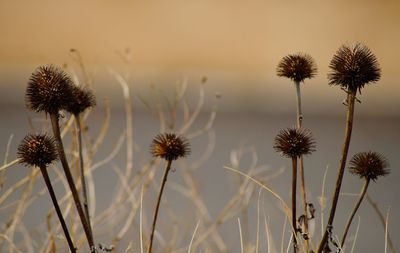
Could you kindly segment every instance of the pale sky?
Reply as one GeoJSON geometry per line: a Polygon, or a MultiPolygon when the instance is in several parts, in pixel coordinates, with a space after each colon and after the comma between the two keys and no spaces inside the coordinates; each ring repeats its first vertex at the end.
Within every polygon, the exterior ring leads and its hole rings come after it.
{"type": "Polygon", "coordinates": [[[0,85],[8,88],[1,93],[2,101],[9,102],[20,98],[15,94],[24,88],[31,72],[39,65],[49,63],[61,64],[73,62],[69,52],[69,48],[76,48],[81,52],[90,74],[96,77],[95,89],[106,91],[115,89],[115,83],[110,85],[107,69],[111,67],[119,71],[127,69],[131,72],[133,89],[145,90],[149,84],[165,85],[187,77],[191,85],[196,86],[203,75],[209,76],[207,89],[210,93],[214,91],[222,93],[226,110],[269,110],[273,107],[283,111],[291,109],[294,91],[289,80],[276,77],[276,65],[283,56],[301,51],[308,53],[314,58],[318,66],[318,75],[303,86],[304,106],[314,113],[334,112],[342,108],[337,106],[343,95],[339,88],[328,86],[326,76],[330,59],[342,43],[359,41],[368,46],[377,57],[382,69],[382,78],[378,83],[367,87],[360,98],[363,102],[360,112],[382,115],[400,115],[400,86],[398,77],[400,65],[400,0],[311,1],[233,0],[213,0],[193,1],[189,0],[145,1],[9,1],[0,0],[0,31],[2,35],[0,41],[0,85]],[[121,52],[126,48],[130,48],[132,63],[125,69],[117,52],[121,52]]]}

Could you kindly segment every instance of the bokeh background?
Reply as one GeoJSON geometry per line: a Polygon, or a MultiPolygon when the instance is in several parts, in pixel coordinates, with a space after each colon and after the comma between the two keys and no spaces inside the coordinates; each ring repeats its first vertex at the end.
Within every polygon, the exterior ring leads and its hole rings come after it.
{"type": "MultiPolygon", "coordinates": [[[[231,150],[244,145],[254,148],[259,156],[259,163],[268,165],[271,171],[291,165],[272,150],[273,139],[279,129],[295,125],[295,90],[290,80],[276,77],[276,67],[280,59],[289,53],[306,52],[314,58],[318,66],[318,76],[302,85],[304,124],[313,131],[318,147],[318,152],[306,159],[309,194],[313,202],[317,202],[325,169],[328,165],[327,191],[333,188],[342,140],[346,108],[341,104],[346,95],[337,87],[330,87],[327,83],[328,66],[333,53],[344,43],[362,42],[368,46],[377,57],[382,69],[382,78],[378,83],[367,86],[359,97],[361,103],[356,105],[356,116],[350,155],[362,151],[374,150],[385,154],[391,163],[392,174],[371,185],[369,192],[385,213],[390,208],[389,230],[398,250],[400,246],[396,239],[400,238],[400,205],[396,195],[399,190],[400,92],[399,78],[400,36],[400,2],[396,0],[314,1],[256,1],[221,0],[217,1],[155,1],[10,1],[0,0],[0,123],[0,154],[4,154],[9,137],[13,134],[12,151],[29,129],[28,116],[34,116],[24,108],[24,93],[28,77],[38,65],[51,63],[66,67],[94,89],[100,105],[90,120],[95,128],[102,116],[102,98],[109,98],[112,112],[111,130],[107,140],[112,145],[124,129],[122,89],[110,72],[129,74],[127,78],[133,102],[134,129],[135,143],[145,150],[159,128],[157,118],[150,113],[143,102],[156,103],[151,93],[156,89],[172,95],[176,86],[184,82],[189,86],[185,96],[192,109],[196,104],[202,79],[208,77],[205,86],[205,104],[196,127],[201,129],[214,105],[215,94],[221,95],[215,124],[216,148],[206,165],[197,172],[202,193],[212,215],[216,215],[229,195],[235,190],[229,173],[222,167],[229,164],[231,150]],[[79,61],[85,64],[85,75],[79,65],[79,61]]],[[[370,205],[364,203],[358,213],[361,218],[360,233],[355,252],[383,252],[384,244],[383,229],[370,205]]],[[[354,197],[342,196],[336,225],[339,233],[354,202],[354,197]]],[[[237,252],[238,234],[235,220],[221,228],[233,252],[237,252]]],[[[270,184],[288,200],[290,172],[286,172],[270,184]]],[[[358,193],[362,183],[359,179],[346,173],[343,192],[358,193]]],[[[7,180],[12,182],[25,173],[21,170],[7,172],[7,180]]],[[[283,220],[278,220],[271,226],[278,242],[283,220]]],[[[26,221],[40,219],[40,211],[32,211],[26,221]]],[[[205,140],[193,147],[194,155],[202,152],[205,140]]],[[[98,185],[107,185],[106,175],[97,179],[98,185]]],[[[271,208],[269,216],[271,220],[280,210],[271,208]]],[[[99,196],[108,196],[107,190],[100,186],[99,196]]],[[[5,191],[9,185],[7,181],[2,186],[0,193],[5,191]]],[[[106,146],[98,158],[110,151],[106,146]]],[[[196,223],[186,214],[192,227],[196,223]]],[[[174,195],[166,193],[174,204],[174,195]]],[[[98,206],[106,205],[99,199],[98,206]]],[[[16,157],[13,150],[9,157],[16,157]]],[[[0,217],[6,219],[4,212],[0,217]]]]}

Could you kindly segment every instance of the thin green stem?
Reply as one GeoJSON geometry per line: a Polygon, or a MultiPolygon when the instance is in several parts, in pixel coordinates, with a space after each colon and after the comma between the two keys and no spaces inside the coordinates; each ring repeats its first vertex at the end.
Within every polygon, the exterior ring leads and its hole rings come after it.
{"type": "Polygon", "coordinates": [[[69,231],[62,213],[57,200],[54,190],[52,186],[51,181],[47,172],[47,170],[45,166],[41,167],[40,168],[41,172],[53,203],[56,212],[60,222],[63,230],[70,249],[71,253],[75,253],[76,249],[72,241],[69,231]]]}
{"type": "Polygon", "coordinates": [[[296,208],[296,199],[297,179],[297,159],[298,158],[294,157],[292,159],[292,217],[293,237],[293,245],[294,253],[296,253],[298,252],[297,233],[297,227],[296,208]]]}
{"type": "Polygon", "coordinates": [[[353,219],[360,206],[361,203],[367,191],[367,189],[369,185],[370,179],[366,179],[366,180],[359,195],[359,198],[347,222],[343,235],[341,242],[341,248],[343,248],[348,232],[353,219]]]}
{"type": "Polygon", "coordinates": [[[149,247],[147,252],[150,253],[152,253],[152,247],[154,238],[154,234],[157,220],[158,214],[162,196],[167,179],[169,171],[170,171],[172,162],[171,160],[168,160],[167,166],[165,170],[160,188],[156,206],[154,213],[152,227],[150,238],[149,247]]]}
{"type": "Polygon", "coordinates": [[[332,200],[332,204],[329,217],[325,231],[318,248],[318,253],[322,253],[322,251],[325,247],[328,240],[328,236],[329,232],[332,228],[336,210],[337,205],[340,193],[347,157],[350,143],[353,124],[354,111],[356,95],[357,90],[349,90],[347,94],[347,107],[348,107],[346,119],[346,124],[344,141],[342,149],[342,153],[338,171],[337,180],[336,179],[335,189],[332,200]]]}
{"type": "Polygon", "coordinates": [[[91,234],[93,235],[92,229],[91,226],[89,210],[88,202],[88,198],[86,181],[84,171],[84,166],[83,153],[82,148],[83,150],[82,139],[82,128],[79,114],[74,114],[74,115],[76,122],[77,133],[78,145],[79,161],[81,184],[82,188],[82,192],[83,204],[85,213],[91,234]]]}
{"type": "Polygon", "coordinates": [[[53,112],[50,116],[54,135],[57,145],[57,149],[60,161],[64,170],[65,175],[73,197],[75,205],[83,227],[89,246],[91,252],[95,252],[95,246],[89,225],[87,221],[85,213],[84,213],[77,189],[73,178],[66,158],[62,141],[61,137],[59,124],[58,119],[58,114],[53,114],[53,112]]]}

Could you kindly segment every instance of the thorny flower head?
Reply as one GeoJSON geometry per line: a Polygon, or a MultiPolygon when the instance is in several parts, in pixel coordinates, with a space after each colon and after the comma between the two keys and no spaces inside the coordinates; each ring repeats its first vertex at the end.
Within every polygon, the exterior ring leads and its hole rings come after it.
{"type": "Polygon", "coordinates": [[[283,156],[290,158],[294,158],[299,157],[303,155],[311,154],[315,149],[315,141],[313,140],[311,132],[309,130],[301,128],[300,129],[296,128],[289,128],[280,131],[279,133],[275,138],[274,144],[273,148],[278,152],[282,153],[283,156]]]}
{"type": "Polygon", "coordinates": [[[338,85],[350,91],[360,91],[367,84],[371,82],[373,83],[379,81],[381,74],[381,70],[376,56],[365,46],[357,42],[354,46],[342,45],[338,50],[331,61],[329,66],[332,71],[328,74],[329,84],[332,85],[338,85]]]}
{"type": "Polygon", "coordinates": [[[24,163],[25,165],[32,166],[44,167],[50,164],[58,158],[55,145],[55,142],[53,138],[45,134],[28,134],[23,140],[19,146],[17,152],[18,156],[21,160],[21,163],[24,163]]]}
{"type": "Polygon", "coordinates": [[[182,157],[186,157],[190,152],[190,145],[186,138],[177,135],[172,133],[163,133],[165,134],[160,134],[155,137],[152,142],[150,149],[153,156],[162,158],[168,161],[176,160],[182,157]]]}
{"type": "Polygon", "coordinates": [[[70,99],[69,97],[65,110],[73,114],[79,114],[81,113],[88,108],[92,107],[96,105],[95,97],[92,92],[92,91],[86,88],[82,88],[77,86],[73,86],[71,90],[70,99]]]}
{"type": "Polygon", "coordinates": [[[64,109],[71,92],[72,82],[71,80],[63,70],[53,65],[45,65],[37,68],[30,78],[26,92],[26,99],[27,107],[37,112],[43,111],[47,113],[57,113],[61,110],[64,109]]]}
{"type": "Polygon", "coordinates": [[[354,155],[350,162],[350,166],[349,168],[351,173],[358,175],[362,178],[375,181],[378,177],[383,176],[389,174],[389,169],[388,171],[389,164],[387,160],[384,156],[380,154],[375,152],[370,151],[368,152],[362,152],[354,155]]]}
{"type": "Polygon", "coordinates": [[[283,58],[279,63],[277,69],[277,75],[281,77],[286,77],[291,79],[296,82],[303,82],[306,77],[310,79],[314,77],[317,71],[316,65],[312,57],[307,54],[303,54],[299,53],[299,54],[288,55],[283,58]]]}

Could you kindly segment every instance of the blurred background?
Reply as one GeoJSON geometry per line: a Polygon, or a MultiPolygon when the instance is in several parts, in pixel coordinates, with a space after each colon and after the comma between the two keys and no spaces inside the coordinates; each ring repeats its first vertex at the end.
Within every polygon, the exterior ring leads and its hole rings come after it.
{"type": "MultiPolygon", "coordinates": [[[[107,155],[125,127],[123,92],[113,73],[119,73],[126,78],[132,99],[135,144],[145,151],[159,128],[158,118],[148,109],[148,104],[156,104],[159,98],[154,93],[171,96],[182,83],[187,85],[185,99],[192,111],[197,103],[200,90],[204,85],[205,103],[193,129],[202,129],[215,105],[215,95],[220,96],[214,128],[215,136],[215,149],[207,162],[197,171],[202,195],[214,219],[235,188],[231,173],[222,168],[230,163],[231,150],[245,146],[257,151],[259,164],[265,164],[271,172],[290,166],[289,162],[274,152],[272,148],[273,139],[280,129],[295,125],[295,88],[290,80],[276,76],[276,67],[281,58],[291,53],[304,52],[310,54],[317,63],[318,73],[314,79],[307,80],[302,86],[304,125],[312,130],[318,146],[317,152],[306,159],[308,190],[312,202],[317,203],[325,168],[329,167],[326,186],[329,197],[333,188],[342,140],[345,119],[344,92],[337,87],[330,87],[327,81],[328,65],[335,51],[344,43],[360,42],[368,46],[377,57],[382,69],[382,79],[375,84],[367,85],[359,97],[361,103],[357,104],[353,138],[350,149],[350,156],[358,152],[372,150],[384,154],[390,162],[393,173],[371,185],[369,192],[385,214],[390,208],[389,231],[393,239],[400,238],[400,205],[395,195],[399,191],[400,91],[399,79],[400,35],[400,2],[396,0],[314,1],[235,0],[205,1],[133,1],[10,1],[0,0],[0,118],[0,155],[5,153],[9,136],[13,135],[9,160],[14,159],[16,146],[30,128],[27,117],[40,117],[25,110],[24,97],[27,80],[37,66],[50,63],[65,67],[80,83],[91,84],[99,102],[88,122],[95,133],[103,117],[104,97],[110,102],[112,119],[107,143],[95,159],[100,159],[107,155]]],[[[358,214],[361,218],[359,238],[354,252],[383,252],[385,244],[383,228],[371,206],[364,202],[358,214]]],[[[232,252],[237,252],[238,236],[236,218],[220,228],[232,252]]],[[[353,206],[355,197],[342,195],[336,224],[339,235],[349,212],[353,206]]],[[[289,169],[270,183],[284,198],[289,199],[289,169]]],[[[279,208],[266,208],[271,221],[271,229],[278,246],[283,220],[273,220],[279,213],[279,208]]],[[[342,191],[357,194],[363,182],[347,172],[342,191]]],[[[0,193],[27,172],[15,169],[7,171],[0,193]]],[[[193,159],[205,149],[207,137],[193,142],[193,159]]],[[[28,224],[42,219],[40,211],[33,210],[26,219],[28,224]]],[[[95,182],[99,185],[106,185],[107,172],[95,182]]],[[[180,201],[171,193],[167,193],[170,205],[180,201]]],[[[99,187],[98,195],[111,197],[105,188],[99,187]]],[[[193,228],[197,222],[185,214],[188,219],[188,227],[193,228]]],[[[125,156],[121,155],[115,162],[123,164],[125,156]]],[[[0,211],[2,223],[9,214],[0,211]]],[[[106,205],[100,198],[97,203],[100,209],[106,205]]],[[[396,249],[400,250],[399,240],[394,240],[396,249]]],[[[185,213],[187,206],[175,211],[185,213]]],[[[150,211],[154,203],[149,200],[148,206],[150,211]]],[[[249,222],[254,225],[255,218],[250,217],[249,222]]],[[[169,229],[160,227],[161,234],[169,229]]],[[[249,240],[255,240],[253,231],[249,240]]],[[[257,204],[256,200],[251,205],[254,209],[257,204]]]]}

